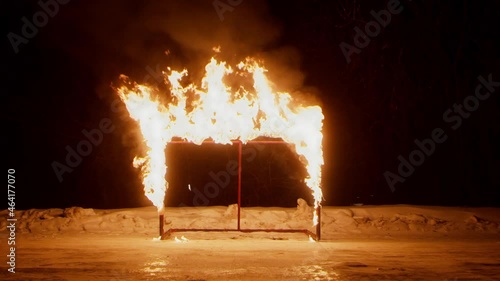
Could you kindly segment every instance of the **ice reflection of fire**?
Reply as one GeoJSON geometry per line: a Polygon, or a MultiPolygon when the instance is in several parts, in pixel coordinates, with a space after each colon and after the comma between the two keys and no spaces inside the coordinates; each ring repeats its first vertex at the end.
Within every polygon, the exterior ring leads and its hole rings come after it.
{"type": "MultiPolygon", "coordinates": [[[[231,144],[231,140],[240,140],[244,143],[258,137],[282,138],[285,142],[290,143],[303,162],[308,172],[305,182],[312,192],[315,208],[319,207],[322,200],[321,181],[321,167],[323,163],[322,140],[322,121],[324,117],[320,106],[305,106],[294,101],[290,93],[273,91],[272,84],[265,75],[266,69],[253,59],[248,58],[234,68],[212,58],[205,68],[205,74],[200,85],[184,83],[188,74],[187,70],[179,71],[168,69],[165,80],[170,89],[171,101],[166,106],[152,96],[157,90],[150,87],[133,83],[125,76],[120,76],[125,85],[117,89],[120,97],[124,102],[132,118],[138,122],[147,150],[146,155],[134,158],[134,166],[141,168],[145,194],[158,209],[158,213],[163,213],[165,193],[168,185],[165,179],[167,168],[164,150],[168,141],[175,137],[179,137],[196,144],[201,144],[204,140],[211,139],[216,143],[231,144]],[[225,81],[251,81],[246,88],[242,85],[228,86],[225,81]]],[[[317,216],[315,212],[313,224],[317,224],[317,216]]]]}

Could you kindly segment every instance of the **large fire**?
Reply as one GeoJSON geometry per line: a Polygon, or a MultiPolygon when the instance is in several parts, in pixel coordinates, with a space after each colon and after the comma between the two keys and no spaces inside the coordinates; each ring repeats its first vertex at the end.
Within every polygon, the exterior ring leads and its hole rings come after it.
{"type": "MultiPolygon", "coordinates": [[[[266,71],[256,60],[249,58],[241,62],[234,68],[221,61],[212,58],[205,68],[205,74],[199,85],[193,83],[187,84],[188,70],[176,71],[169,68],[164,74],[166,85],[170,88],[171,100],[166,106],[152,96],[159,90],[151,87],[130,82],[126,76],[121,76],[124,85],[116,90],[125,104],[130,115],[139,124],[147,151],[145,156],[137,156],[134,160],[134,166],[141,169],[145,194],[158,209],[158,212],[163,213],[165,193],[168,187],[165,177],[167,169],[164,151],[167,143],[175,137],[179,137],[187,141],[199,144],[208,139],[221,144],[231,144],[233,139],[245,142],[260,137],[281,138],[292,146],[304,164],[308,173],[305,182],[312,192],[315,208],[319,207],[322,201],[321,180],[321,167],[323,163],[322,138],[322,121],[324,117],[320,106],[305,106],[294,101],[290,93],[274,91],[271,83],[265,75],[266,71]],[[227,81],[233,82],[230,87],[227,81]]],[[[317,216],[315,212],[313,224],[317,225],[317,216]]]]}

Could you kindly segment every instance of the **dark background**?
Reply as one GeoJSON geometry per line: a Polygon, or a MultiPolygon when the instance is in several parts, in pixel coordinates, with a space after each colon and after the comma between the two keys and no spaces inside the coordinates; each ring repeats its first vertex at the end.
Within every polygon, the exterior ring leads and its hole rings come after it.
{"type": "MultiPolygon", "coordinates": [[[[62,6],[55,16],[15,53],[7,37],[9,31],[20,35],[24,16],[31,20],[34,13],[41,10],[37,1],[9,1],[3,4],[2,86],[3,160],[6,167],[16,169],[16,204],[21,209],[77,206],[103,208],[146,206],[150,204],[143,194],[138,172],[131,164],[141,142],[135,123],[126,117],[121,105],[114,112],[110,106],[117,97],[111,86],[122,72],[138,82],[144,81],[149,69],[170,65],[175,69],[187,68],[194,77],[199,77],[215,46],[222,46],[221,58],[234,63],[249,55],[265,59],[271,79],[280,87],[293,92],[310,93],[323,108],[325,164],[323,170],[324,205],[377,204],[400,204],[500,206],[500,161],[499,88],[454,132],[443,120],[443,112],[473,93],[480,75],[499,81],[500,5],[498,1],[471,1],[401,0],[402,13],[392,16],[390,24],[348,63],[339,46],[342,41],[353,45],[354,27],[363,28],[372,18],[369,12],[385,9],[388,1],[257,1],[245,0],[232,11],[225,12],[221,22],[211,1],[90,1],[74,0],[62,6]],[[444,128],[449,138],[403,183],[397,183],[395,192],[391,191],[383,175],[386,170],[397,174],[398,155],[405,157],[416,148],[414,140],[428,138],[436,127],[444,128]],[[59,182],[51,166],[54,160],[64,164],[68,146],[75,148],[84,137],[82,130],[97,129],[102,118],[111,118],[114,128],[72,172],[63,174],[63,181],[59,182]]],[[[304,171],[297,159],[282,144],[259,150],[254,160],[245,167],[243,176],[244,202],[247,206],[294,206],[297,198],[311,199],[301,180],[304,171]]],[[[181,148],[167,150],[171,191],[167,192],[167,206],[192,205],[193,193],[187,189],[187,183],[200,190],[210,179],[209,172],[223,170],[226,162],[237,157],[236,147],[186,145],[181,148]]],[[[235,177],[229,185],[209,205],[227,205],[235,202],[235,177]]],[[[147,83],[161,87],[153,77],[147,83]]]]}

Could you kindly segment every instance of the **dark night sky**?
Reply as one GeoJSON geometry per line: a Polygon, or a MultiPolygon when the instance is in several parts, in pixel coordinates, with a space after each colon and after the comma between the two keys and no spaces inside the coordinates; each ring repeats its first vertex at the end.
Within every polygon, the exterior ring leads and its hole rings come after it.
{"type": "MultiPolygon", "coordinates": [[[[326,205],[375,204],[408,204],[500,206],[500,138],[499,87],[463,118],[454,111],[445,119],[443,114],[475,93],[479,75],[500,82],[500,32],[499,28],[500,6],[499,1],[453,1],[401,0],[401,13],[391,15],[391,21],[347,62],[339,45],[343,42],[353,45],[357,27],[363,30],[374,19],[370,12],[387,9],[387,1],[280,1],[260,1],[244,0],[220,19],[212,1],[138,1],[90,1],[75,0],[59,5],[59,9],[16,53],[8,37],[9,31],[22,36],[23,16],[33,23],[33,15],[42,9],[36,1],[8,1],[2,10],[3,27],[2,94],[3,149],[7,168],[16,168],[18,209],[78,206],[101,208],[146,206],[150,204],[143,194],[138,172],[130,164],[140,142],[135,123],[110,106],[117,97],[111,86],[122,72],[137,81],[158,84],[151,73],[158,67],[186,68],[197,78],[212,53],[212,46],[221,45],[223,59],[233,62],[250,55],[267,60],[271,78],[280,86],[295,91],[313,94],[324,110],[324,145],[325,159],[323,187],[326,205]],[[447,137],[404,182],[396,183],[393,193],[384,177],[384,172],[398,173],[399,155],[406,159],[418,147],[413,141],[431,138],[434,128],[442,128],[447,137]],[[51,165],[55,160],[64,164],[68,146],[75,148],[85,137],[82,132],[97,129],[104,118],[109,118],[113,127],[71,173],[65,173],[60,183],[51,165]]],[[[278,145],[260,150],[245,170],[243,178],[245,205],[293,206],[298,196],[311,200],[300,179],[303,169],[286,147],[278,145]]],[[[187,190],[186,184],[202,187],[210,179],[209,172],[222,170],[226,162],[236,158],[236,148],[207,145],[201,148],[187,145],[178,149],[168,148],[171,189],[167,201],[168,206],[191,205],[193,194],[187,190]]],[[[235,203],[234,176],[230,185],[209,202],[212,206],[235,203]]]]}

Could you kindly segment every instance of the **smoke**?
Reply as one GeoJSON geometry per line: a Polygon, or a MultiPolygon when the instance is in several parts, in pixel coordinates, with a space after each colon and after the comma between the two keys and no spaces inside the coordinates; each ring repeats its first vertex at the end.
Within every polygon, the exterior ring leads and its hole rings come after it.
{"type": "MultiPolygon", "coordinates": [[[[152,0],[138,1],[104,0],[73,1],[62,10],[43,38],[50,48],[60,49],[93,71],[103,82],[109,86],[109,81],[115,81],[119,74],[124,73],[140,83],[146,75],[151,74],[150,70],[165,69],[168,65],[175,69],[187,68],[195,79],[200,77],[209,58],[215,54],[212,48],[220,46],[221,52],[215,55],[220,59],[234,65],[249,55],[264,60],[270,76],[280,89],[295,90],[302,86],[304,75],[299,71],[300,56],[297,50],[289,46],[283,46],[281,37],[283,26],[272,14],[270,7],[266,0],[245,0],[228,10],[218,12],[213,0],[171,1],[156,1],[152,0]],[[223,20],[219,15],[223,12],[223,20]]],[[[217,0],[228,5],[238,1],[217,0]]]]}
{"type": "Polygon", "coordinates": [[[145,10],[145,22],[148,29],[154,32],[163,32],[171,37],[174,41],[180,45],[184,53],[191,59],[196,59],[203,56],[209,56],[213,54],[212,48],[219,45],[228,58],[248,55],[262,49],[277,40],[280,34],[280,24],[271,17],[266,1],[244,1],[239,5],[223,12],[223,21],[219,16],[220,10],[213,5],[214,0],[197,0],[195,1],[173,1],[167,2],[161,6],[156,2],[149,3],[145,10]]]}
{"type": "MultiPolygon", "coordinates": [[[[112,0],[105,1],[90,0],[86,1],[75,1],[64,7],[42,38],[50,48],[62,49],[83,63],[91,66],[100,74],[110,69],[115,71],[119,68],[129,67],[132,73],[137,66],[143,73],[145,67],[150,65],[153,69],[157,62],[177,66],[187,67],[206,62],[209,57],[213,55],[213,47],[220,46],[222,50],[221,59],[230,60],[240,59],[269,47],[280,38],[280,24],[272,16],[265,0],[247,0],[229,10],[224,11],[222,20],[213,4],[214,0],[171,1],[134,1],[112,0]],[[168,49],[170,56],[164,55],[168,49]]],[[[228,0],[219,0],[224,3],[228,0]]]]}
{"type": "MultiPolygon", "coordinates": [[[[229,10],[217,11],[213,0],[169,1],[156,1],[152,0],[138,1],[108,0],[106,1],[89,0],[85,1],[75,1],[65,6],[43,37],[45,43],[51,48],[61,49],[68,56],[93,73],[97,80],[96,90],[97,96],[110,102],[117,98],[116,93],[109,87],[110,83],[117,84],[119,75],[123,74],[140,83],[145,82],[158,85],[162,83],[161,70],[165,70],[167,66],[180,70],[186,68],[192,80],[199,82],[205,67],[212,55],[233,65],[250,56],[262,61],[268,70],[268,76],[278,91],[288,91],[301,102],[310,100],[307,93],[315,90],[303,88],[305,76],[300,70],[301,61],[300,53],[296,48],[283,44],[282,32],[283,27],[279,20],[273,16],[268,2],[264,0],[243,0],[229,10]],[[220,47],[221,53],[214,53],[213,47],[220,47]],[[223,18],[219,17],[222,11],[223,18]]],[[[237,1],[217,0],[228,5],[237,1]]]]}

